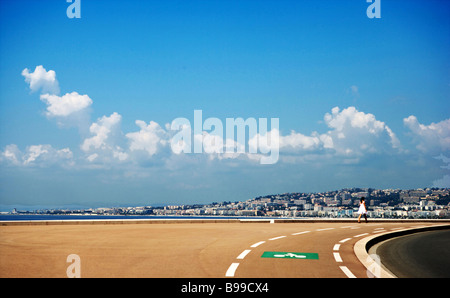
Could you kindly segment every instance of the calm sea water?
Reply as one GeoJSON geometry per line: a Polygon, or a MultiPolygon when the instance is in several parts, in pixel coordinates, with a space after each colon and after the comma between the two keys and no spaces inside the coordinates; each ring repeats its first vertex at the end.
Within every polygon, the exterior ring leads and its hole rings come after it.
{"type": "MultiPolygon", "coordinates": [[[[36,215],[26,214],[22,215],[8,214],[0,214],[0,221],[17,221],[50,220],[96,220],[137,219],[236,219],[249,218],[247,217],[218,216],[149,216],[141,215],[143,216],[135,215],[36,215]]],[[[264,218],[262,217],[251,217],[254,218],[264,218]]]]}

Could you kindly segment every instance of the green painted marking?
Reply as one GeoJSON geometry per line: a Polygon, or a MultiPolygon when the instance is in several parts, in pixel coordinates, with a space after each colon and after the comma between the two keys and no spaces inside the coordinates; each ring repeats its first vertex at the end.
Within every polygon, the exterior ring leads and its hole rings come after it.
{"type": "Polygon", "coordinates": [[[261,257],[264,258],[271,258],[298,259],[319,259],[319,257],[317,253],[311,253],[291,252],[272,252],[268,251],[263,253],[261,257]]]}

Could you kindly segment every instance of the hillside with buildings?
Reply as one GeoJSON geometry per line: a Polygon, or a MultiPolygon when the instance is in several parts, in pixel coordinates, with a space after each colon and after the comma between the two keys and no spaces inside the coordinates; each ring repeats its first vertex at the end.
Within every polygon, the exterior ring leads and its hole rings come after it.
{"type": "Polygon", "coordinates": [[[365,197],[369,218],[450,218],[450,189],[429,188],[408,190],[390,189],[351,188],[317,193],[293,193],[275,194],[257,197],[242,202],[238,201],[215,202],[208,204],[172,205],[154,207],[150,206],[130,207],[108,207],[73,210],[63,209],[39,210],[23,212],[15,209],[10,213],[17,214],[23,213],[46,214],[115,215],[145,215],[168,216],[252,216],[275,217],[314,217],[347,218],[355,217],[358,209],[360,198],[365,197]]]}

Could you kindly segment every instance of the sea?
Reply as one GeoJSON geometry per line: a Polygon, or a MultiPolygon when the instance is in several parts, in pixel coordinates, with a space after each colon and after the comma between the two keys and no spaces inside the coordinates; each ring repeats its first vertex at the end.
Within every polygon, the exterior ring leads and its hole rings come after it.
{"type": "Polygon", "coordinates": [[[57,214],[59,215],[41,214],[0,214],[0,221],[40,221],[63,220],[112,220],[145,219],[189,219],[246,219],[250,218],[255,219],[269,219],[266,217],[255,217],[223,216],[172,216],[168,215],[166,216],[144,215],[65,215],[57,214]]]}

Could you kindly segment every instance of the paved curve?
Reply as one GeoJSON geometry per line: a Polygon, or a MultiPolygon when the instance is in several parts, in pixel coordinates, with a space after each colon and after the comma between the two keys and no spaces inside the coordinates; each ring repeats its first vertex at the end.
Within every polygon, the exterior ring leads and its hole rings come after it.
{"type": "Polygon", "coordinates": [[[252,278],[265,277],[356,277],[360,278],[367,277],[366,268],[359,262],[353,250],[353,245],[359,240],[365,237],[406,228],[435,225],[439,223],[395,222],[372,222],[359,224],[354,221],[342,223],[317,221],[313,223],[302,222],[296,223],[189,223],[167,224],[112,224],[5,226],[0,226],[0,277],[66,277],[67,255],[78,254],[81,261],[81,277],[182,277],[186,278],[207,277],[248,277],[252,278]],[[287,259],[261,257],[265,251],[278,252],[318,253],[318,259],[291,258],[287,259]]]}
{"type": "Polygon", "coordinates": [[[433,231],[417,233],[396,238],[386,241],[379,246],[376,251],[380,257],[383,264],[393,273],[398,277],[411,278],[450,278],[450,230],[444,230],[442,231],[433,231]]]}

